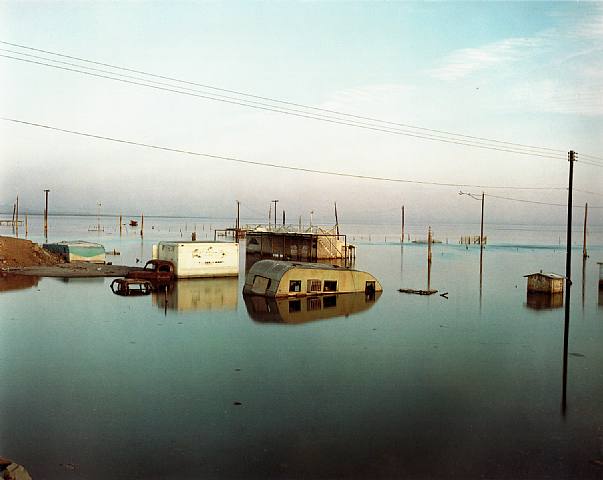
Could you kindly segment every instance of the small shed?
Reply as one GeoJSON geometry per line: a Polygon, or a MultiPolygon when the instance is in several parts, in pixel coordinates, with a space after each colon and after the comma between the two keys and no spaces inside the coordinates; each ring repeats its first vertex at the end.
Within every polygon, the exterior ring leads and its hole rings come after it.
{"type": "Polygon", "coordinates": [[[74,262],[81,261],[93,263],[104,264],[106,259],[104,246],[100,244],[79,240],[77,241],[63,241],[55,243],[45,244],[44,243],[43,248],[49,251],[60,255],[68,262],[74,262]]]}
{"type": "Polygon", "coordinates": [[[153,246],[153,259],[166,260],[173,263],[175,276],[179,278],[196,277],[217,277],[238,276],[239,270],[239,243],[230,242],[200,241],[178,241],[176,242],[160,242],[153,246]]]}
{"type": "Polygon", "coordinates": [[[243,294],[261,295],[268,297],[285,297],[345,293],[363,292],[369,295],[382,291],[382,287],[375,277],[368,273],[332,265],[317,263],[281,261],[273,260],[261,260],[253,265],[247,274],[243,294]]]}
{"type": "Polygon", "coordinates": [[[539,272],[523,276],[527,278],[527,291],[529,292],[556,293],[563,292],[565,276],[553,273],[544,273],[541,271],[539,272]]]}

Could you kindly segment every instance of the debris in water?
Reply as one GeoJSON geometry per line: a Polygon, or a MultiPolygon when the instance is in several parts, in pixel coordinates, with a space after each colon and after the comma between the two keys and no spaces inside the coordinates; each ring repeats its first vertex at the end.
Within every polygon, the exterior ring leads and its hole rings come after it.
{"type": "Polygon", "coordinates": [[[448,299],[448,292],[447,292],[440,294],[440,296],[446,299],[448,299]]]}
{"type": "Polygon", "coordinates": [[[577,352],[570,352],[569,356],[570,355],[576,357],[585,357],[585,355],[577,352]]]}
{"type": "Polygon", "coordinates": [[[401,289],[397,290],[402,293],[414,294],[421,295],[432,295],[438,292],[438,290],[426,290],[406,289],[401,289]]]}
{"type": "Polygon", "coordinates": [[[241,406],[243,404],[240,402],[236,401],[232,403],[234,404],[233,405],[237,406],[241,406]]]}

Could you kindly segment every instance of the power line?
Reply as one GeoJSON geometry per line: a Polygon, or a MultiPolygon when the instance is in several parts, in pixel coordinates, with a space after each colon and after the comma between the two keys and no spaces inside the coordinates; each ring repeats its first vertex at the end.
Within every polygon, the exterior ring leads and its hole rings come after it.
{"type": "MultiPolygon", "coordinates": [[[[503,196],[496,195],[488,193],[483,193],[488,197],[523,203],[535,204],[548,206],[567,207],[567,204],[554,203],[523,199],[511,197],[503,196]]],[[[475,200],[481,200],[481,197],[476,194],[461,191],[459,194],[462,195],[467,195],[475,200]]],[[[589,206],[589,208],[594,208],[598,209],[603,208],[603,206],[589,206]]],[[[584,206],[577,205],[573,205],[573,208],[584,208],[584,206]]]]}
{"type": "Polygon", "coordinates": [[[547,147],[535,146],[503,141],[481,137],[473,136],[408,124],[387,121],[375,118],[350,114],[343,112],[306,105],[288,101],[281,100],[213,86],[162,75],[155,74],[139,70],[123,67],[59,53],[8,42],[0,40],[0,43],[25,49],[62,57],[130,72],[196,86],[252,98],[319,111],[356,118],[409,128],[472,139],[541,150],[547,150],[561,153],[565,153],[564,150],[547,147]]]}
{"type": "Polygon", "coordinates": [[[603,165],[598,163],[594,163],[589,161],[584,160],[580,160],[576,162],[579,163],[584,164],[601,168],[603,168],[603,165]]]}
{"type": "Polygon", "coordinates": [[[5,55],[0,54],[0,57],[16,60],[33,64],[41,65],[53,68],[116,81],[189,96],[211,100],[269,111],[331,123],[350,126],[375,131],[417,138],[484,149],[539,157],[558,160],[564,158],[557,155],[543,154],[506,148],[501,148],[489,145],[454,140],[432,135],[424,134],[412,133],[400,130],[394,130],[383,127],[373,126],[369,124],[352,123],[347,121],[335,120],[310,114],[296,113],[292,111],[279,108],[274,108],[248,104],[243,101],[232,100],[178,90],[179,87],[170,88],[118,78],[106,75],[83,71],[72,68],[49,64],[32,60],[5,55]]]}
{"type": "Polygon", "coordinates": [[[183,149],[167,147],[128,140],[65,129],[48,125],[4,117],[0,117],[4,121],[47,129],[80,136],[104,140],[153,149],[222,160],[237,163],[295,171],[351,178],[399,183],[453,187],[465,187],[491,189],[520,190],[566,190],[566,187],[527,187],[482,185],[425,181],[354,174],[349,173],[314,169],[264,162],[245,160],[237,158],[204,153],[196,152],[183,149]]]}
{"type": "Polygon", "coordinates": [[[581,153],[580,156],[595,160],[599,160],[603,161],[603,157],[600,157],[592,155],[581,153]]]}
{"type": "MultiPolygon", "coordinates": [[[[0,43],[71,59],[136,73],[153,77],[160,78],[187,84],[202,86],[202,87],[269,101],[274,103],[278,103],[300,107],[307,109],[315,110],[352,118],[358,118],[390,125],[402,126],[406,128],[409,128],[475,140],[474,142],[468,141],[462,142],[457,139],[452,140],[447,138],[414,132],[402,131],[398,130],[394,131],[387,131],[387,133],[394,133],[421,138],[458,144],[480,148],[486,148],[477,141],[484,141],[498,144],[501,146],[508,145],[526,149],[547,150],[551,152],[563,152],[562,150],[545,147],[540,147],[473,136],[416,126],[412,125],[386,121],[374,118],[349,114],[342,112],[315,107],[264,97],[249,94],[242,92],[234,91],[165,76],[153,74],[146,72],[80,58],[25,46],[3,41],[0,41],[0,43]]],[[[221,95],[222,100],[213,97],[205,96],[203,98],[220,101],[225,101],[224,99],[234,100],[235,104],[256,108],[260,107],[241,102],[251,102],[247,100],[236,99],[221,95]]],[[[4,49],[6,51],[37,58],[41,58],[45,60],[99,71],[90,67],[68,63],[27,54],[4,49]]],[[[508,148],[497,148],[493,146],[487,147],[494,150],[506,151],[525,155],[546,156],[532,151],[529,152],[514,150],[508,148]]],[[[56,65],[51,65],[39,62],[35,62],[25,59],[5,55],[6,58],[34,63],[50,67],[61,68],[56,65]]],[[[320,117],[337,119],[336,123],[341,123],[345,125],[356,126],[363,125],[367,127],[372,124],[341,122],[339,118],[320,115],[320,117]]],[[[298,110],[283,111],[281,107],[277,107],[270,105],[268,109],[282,113],[286,113],[295,112],[302,113],[298,110]]],[[[303,112],[300,116],[326,121],[322,118],[315,118],[317,114],[307,114],[303,112]]],[[[132,77],[139,80],[166,85],[166,84],[136,77],[132,77]]],[[[126,76],[122,74],[100,70],[102,72],[113,75],[126,76]]],[[[123,81],[125,80],[99,75],[93,75],[114,80],[123,81]]],[[[92,75],[90,72],[85,72],[63,68],[78,73],[87,74],[92,75]]],[[[372,129],[383,131],[381,126],[372,129]]],[[[259,102],[252,102],[263,106],[267,105],[259,102]]],[[[179,88],[185,87],[178,87],[168,84],[170,87],[179,88]]],[[[149,85],[145,84],[141,86],[152,87],[149,85]]],[[[552,156],[548,158],[558,158],[552,156]]]]}

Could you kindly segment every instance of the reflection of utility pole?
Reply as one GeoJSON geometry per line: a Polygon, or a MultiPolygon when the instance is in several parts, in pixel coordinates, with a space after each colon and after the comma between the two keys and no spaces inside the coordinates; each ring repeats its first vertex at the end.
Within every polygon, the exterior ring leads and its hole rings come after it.
{"type": "Polygon", "coordinates": [[[44,189],[45,195],[45,200],[44,221],[44,234],[47,240],[48,234],[48,194],[50,190],[48,189],[44,189]]]}
{"type": "Polygon", "coordinates": [[[570,315],[571,285],[571,244],[572,222],[572,205],[573,183],[573,166],[575,159],[575,152],[571,149],[568,153],[569,168],[568,202],[567,225],[566,258],[566,278],[564,332],[564,346],[562,395],[562,410],[564,414],[566,409],[567,373],[568,343],[570,315]]]}
{"type": "Polygon", "coordinates": [[[587,244],[587,219],[588,207],[588,203],[585,204],[584,223],[583,244],[583,258],[588,258],[586,242],[587,244]]]}
{"type": "Polygon", "coordinates": [[[276,229],[277,223],[277,202],[278,204],[279,200],[274,200],[272,201],[274,204],[274,225],[276,229]]]}

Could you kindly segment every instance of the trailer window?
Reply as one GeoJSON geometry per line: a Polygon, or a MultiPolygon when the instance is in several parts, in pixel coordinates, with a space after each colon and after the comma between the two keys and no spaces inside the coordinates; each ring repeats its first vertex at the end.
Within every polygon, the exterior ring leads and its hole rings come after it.
{"type": "Polygon", "coordinates": [[[252,287],[252,292],[255,293],[262,294],[266,292],[269,288],[271,283],[270,279],[259,275],[255,275],[252,287]]]}
{"type": "Polygon", "coordinates": [[[324,291],[327,292],[333,292],[337,291],[337,281],[324,280],[324,291]]]}
{"type": "Polygon", "coordinates": [[[291,280],[290,283],[289,292],[301,292],[301,280],[291,280]]]}
{"type": "Polygon", "coordinates": [[[313,292],[321,292],[321,280],[317,279],[309,279],[307,282],[307,291],[308,293],[313,292]]]}

